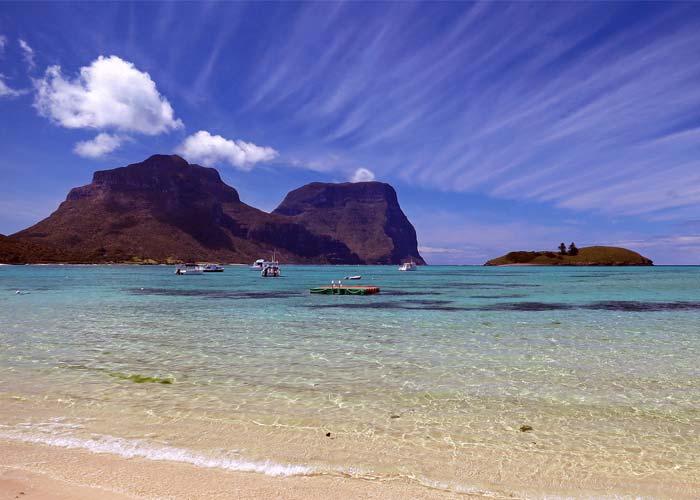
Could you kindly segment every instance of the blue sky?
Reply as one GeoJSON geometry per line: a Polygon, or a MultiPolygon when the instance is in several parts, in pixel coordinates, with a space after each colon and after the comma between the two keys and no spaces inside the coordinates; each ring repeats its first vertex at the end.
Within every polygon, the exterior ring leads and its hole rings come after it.
{"type": "Polygon", "coordinates": [[[289,190],[308,182],[374,178],[394,185],[403,208],[417,229],[421,251],[430,263],[478,263],[512,249],[554,249],[560,243],[627,245],[660,263],[700,263],[700,3],[359,3],[4,3],[0,4],[0,233],[10,234],[49,215],[72,187],[89,183],[93,171],[141,161],[152,154],[177,152],[190,160],[218,168],[225,181],[238,189],[243,200],[266,211],[274,208],[289,190]]]}

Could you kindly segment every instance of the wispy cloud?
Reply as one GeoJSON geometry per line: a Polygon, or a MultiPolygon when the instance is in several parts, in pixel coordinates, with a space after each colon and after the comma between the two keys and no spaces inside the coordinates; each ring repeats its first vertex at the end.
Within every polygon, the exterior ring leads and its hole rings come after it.
{"type": "Polygon", "coordinates": [[[32,47],[23,39],[19,39],[18,42],[23,55],[25,61],[29,70],[33,70],[36,66],[35,57],[35,53],[32,47]]]}
{"type": "Polygon", "coordinates": [[[25,90],[17,89],[12,88],[5,83],[5,76],[2,74],[0,74],[0,97],[17,97],[27,92],[25,90]]]}
{"type": "Polygon", "coordinates": [[[338,148],[361,161],[376,160],[375,169],[384,177],[399,175],[407,182],[452,191],[485,193],[494,198],[528,200],[579,211],[650,216],[700,203],[700,192],[692,187],[700,167],[696,149],[700,116],[700,61],[696,56],[700,40],[700,13],[694,4],[670,4],[643,15],[624,3],[602,11],[595,5],[477,3],[444,5],[375,5],[362,11],[351,4],[309,5],[294,16],[290,29],[277,34],[249,79],[248,107],[257,113],[282,113],[303,135],[319,138],[329,149],[338,148]]]}

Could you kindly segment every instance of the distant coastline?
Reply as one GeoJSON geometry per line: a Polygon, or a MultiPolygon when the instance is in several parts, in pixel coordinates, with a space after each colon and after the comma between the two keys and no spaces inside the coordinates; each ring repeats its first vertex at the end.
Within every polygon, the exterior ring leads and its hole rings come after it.
{"type": "Polygon", "coordinates": [[[653,261],[636,252],[625,248],[605,246],[592,246],[579,249],[573,255],[548,251],[514,251],[486,262],[484,266],[653,266],[653,261]]]}

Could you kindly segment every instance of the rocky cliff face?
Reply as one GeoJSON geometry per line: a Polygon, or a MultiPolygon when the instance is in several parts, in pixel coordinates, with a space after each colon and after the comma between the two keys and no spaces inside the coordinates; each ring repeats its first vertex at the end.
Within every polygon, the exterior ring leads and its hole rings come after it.
{"type": "MultiPolygon", "coordinates": [[[[223,182],[216,170],[191,164],[176,155],[154,155],[143,162],[116,169],[95,172],[91,184],[71,190],[67,198],[53,214],[35,225],[9,237],[2,246],[13,249],[14,261],[36,262],[55,261],[112,262],[155,260],[159,262],[197,260],[247,263],[276,251],[284,262],[354,264],[375,262],[357,242],[361,240],[349,230],[343,232],[319,231],[313,218],[263,212],[240,201],[237,191],[223,182]]],[[[405,218],[396,204],[395,211],[405,218]]]]}
{"type": "Polygon", "coordinates": [[[420,264],[425,264],[417,249],[417,240],[415,230],[400,208],[395,190],[388,184],[377,182],[331,184],[327,183],[311,183],[289,193],[273,214],[284,215],[303,225],[315,233],[322,234],[343,242],[366,263],[379,264],[399,263],[404,260],[412,259],[420,264]]]}

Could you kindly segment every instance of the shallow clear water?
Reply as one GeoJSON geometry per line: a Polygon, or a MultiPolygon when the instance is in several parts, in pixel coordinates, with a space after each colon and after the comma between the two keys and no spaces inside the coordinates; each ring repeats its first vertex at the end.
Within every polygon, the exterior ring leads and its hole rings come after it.
{"type": "Polygon", "coordinates": [[[614,268],[544,268],[424,267],[413,273],[400,273],[394,266],[346,267],[283,266],[283,278],[266,280],[241,265],[201,276],[174,276],[173,268],[160,266],[2,266],[0,278],[0,437],[226,468],[255,470],[268,473],[347,474],[379,479],[401,477],[455,490],[606,495],[692,496],[700,483],[700,267],[614,268]],[[355,273],[364,276],[359,283],[381,286],[379,296],[310,296],[308,289],[355,273]]]}

